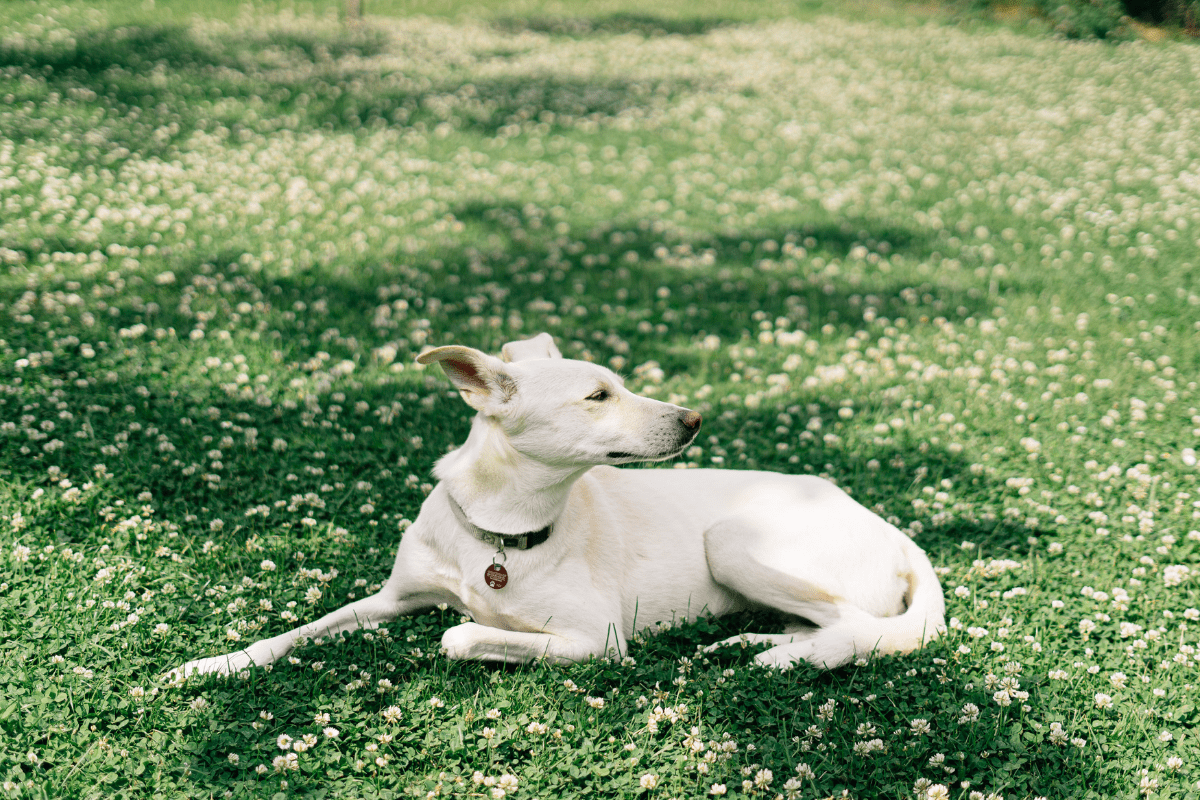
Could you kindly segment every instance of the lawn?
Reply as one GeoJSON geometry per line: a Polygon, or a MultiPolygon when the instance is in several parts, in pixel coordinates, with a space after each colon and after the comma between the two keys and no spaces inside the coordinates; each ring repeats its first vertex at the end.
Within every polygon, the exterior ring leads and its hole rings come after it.
{"type": "Polygon", "coordinates": [[[180,2],[92,5],[6,1],[0,48],[0,798],[202,798],[597,797],[1176,798],[1200,793],[1200,563],[1200,377],[1200,49],[1183,43],[1070,43],[987,26],[953,27],[929,11],[838,2],[669,4],[656,16],[630,3],[506,3],[472,19],[465,4],[369,3],[362,23],[340,22],[334,5],[211,3],[200,18],[180,2]],[[471,413],[439,372],[413,363],[425,346],[455,343],[491,350],[544,329],[568,355],[614,366],[635,390],[703,412],[701,437],[671,469],[717,465],[825,475],[915,537],[941,572],[951,630],[924,651],[830,670],[756,668],[753,647],[705,657],[700,648],[723,637],[782,624],[764,615],[696,622],[639,640],[621,661],[506,667],[441,657],[440,634],[460,617],[439,609],[337,642],[315,640],[272,668],[166,686],[165,670],[295,626],[376,590],[431,484],[433,461],[465,438],[471,413]]]}

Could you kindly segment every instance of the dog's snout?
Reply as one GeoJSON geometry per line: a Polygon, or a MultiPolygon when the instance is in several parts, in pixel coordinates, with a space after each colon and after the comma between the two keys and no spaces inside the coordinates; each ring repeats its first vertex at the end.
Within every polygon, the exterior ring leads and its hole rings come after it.
{"type": "Polygon", "coordinates": [[[701,414],[693,410],[689,410],[681,416],[681,423],[687,428],[692,431],[698,430],[701,424],[702,420],[701,414]]]}

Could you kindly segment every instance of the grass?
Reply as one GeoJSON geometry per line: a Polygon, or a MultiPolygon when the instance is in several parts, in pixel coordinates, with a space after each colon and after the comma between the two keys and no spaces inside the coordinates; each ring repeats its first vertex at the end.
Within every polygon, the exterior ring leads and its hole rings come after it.
{"type": "Polygon", "coordinates": [[[1187,797],[1199,791],[1197,768],[1197,371],[1198,100],[1185,81],[1200,68],[1200,50],[1177,44],[1108,46],[871,19],[770,12],[758,23],[741,3],[648,16],[626,6],[504,5],[480,22],[447,3],[440,16],[376,18],[348,28],[316,7],[208,5],[208,20],[161,1],[156,7],[9,4],[0,46],[0,694],[0,794],[13,797],[703,797],[1187,797]],[[705,658],[699,646],[780,622],[762,615],[700,622],[636,643],[625,662],[507,668],[439,656],[440,633],[459,619],[445,609],[401,619],[385,630],[307,646],[274,667],[167,689],[158,676],[182,662],[294,626],[374,590],[387,576],[394,547],[430,488],[432,462],[466,435],[469,412],[441,377],[412,363],[425,345],[459,343],[489,349],[546,329],[569,356],[613,364],[638,390],[701,410],[706,428],[677,467],[717,465],[825,474],[915,536],[942,572],[953,629],[925,651],[830,671],[756,669],[752,649],[705,658]]]}
{"type": "MultiPolygon", "coordinates": [[[[564,0],[497,0],[484,4],[454,0],[362,0],[361,13],[374,18],[423,16],[448,19],[522,22],[534,26],[564,20],[583,27],[649,27],[670,32],[684,32],[692,26],[724,22],[745,23],[766,19],[808,19],[831,13],[870,15],[873,19],[906,20],[927,18],[936,15],[935,6],[916,5],[896,0],[727,0],[701,7],[683,0],[661,0],[649,14],[645,5],[627,0],[600,0],[585,4],[564,0]]],[[[251,4],[238,0],[160,0],[133,2],[118,0],[97,0],[84,4],[71,1],[60,7],[64,10],[100,13],[106,24],[186,24],[192,20],[219,20],[225,22],[277,14],[325,18],[344,18],[347,12],[347,0],[256,0],[251,4]]],[[[6,0],[5,9],[12,22],[26,22],[45,11],[44,4],[19,0],[6,0]]]]}

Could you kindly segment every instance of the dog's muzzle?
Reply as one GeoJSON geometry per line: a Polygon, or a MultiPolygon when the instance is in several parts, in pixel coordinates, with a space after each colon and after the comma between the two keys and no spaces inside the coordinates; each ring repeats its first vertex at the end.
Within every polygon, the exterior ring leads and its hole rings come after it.
{"type": "Polygon", "coordinates": [[[690,410],[682,410],[677,419],[684,429],[678,432],[677,439],[673,445],[662,451],[651,454],[639,454],[623,451],[611,451],[607,453],[607,458],[616,461],[659,460],[676,456],[694,440],[701,426],[702,418],[700,413],[690,410]]]}

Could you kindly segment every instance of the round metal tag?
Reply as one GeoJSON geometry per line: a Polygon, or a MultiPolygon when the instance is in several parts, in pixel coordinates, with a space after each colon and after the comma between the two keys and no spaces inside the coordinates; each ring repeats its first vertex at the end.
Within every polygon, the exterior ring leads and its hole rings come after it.
{"type": "Polygon", "coordinates": [[[489,566],[485,572],[485,581],[489,588],[496,589],[501,589],[508,583],[508,575],[504,566],[499,564],[494,563],[489,566]]]}

